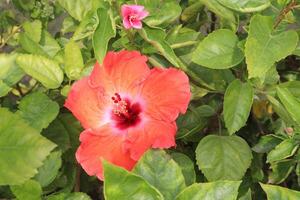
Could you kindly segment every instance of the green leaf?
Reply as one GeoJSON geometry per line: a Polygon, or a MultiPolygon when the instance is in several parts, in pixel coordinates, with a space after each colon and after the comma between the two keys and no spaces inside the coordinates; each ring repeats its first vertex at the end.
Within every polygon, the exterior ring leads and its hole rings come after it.
{"type": "Polygon", "coordinates": [[[72,193],[62,193],[54,195],[52,195],[46,198],[48,200],[91,200],[91,199],[87,194],[80,192],[76,192],[72,193]]]}
{"type": "Polygon", "coordinates": [[[192,184],[195,183],[196,179],[196,175],[194,167],[194,162],[186,155],[182,153],[180,153],[174,152],[176,153],[171,153],[172,159],[178,164],[182,171],[182,173],[185,179],[185,182],[187,186],[192,184]]]}
{"type": "Polygon", "coordinates": [[[235,31],[236,27],[237,21],[235,16],[233,12],[229,9],[225,7],[218,2],[218,0],[198,0],[207,7],[210,11],[214,13],[221,18],[221,22],[222,20],[226,20],[230,23],[232,23],[233,24],[229,24],[233,31],[234,29],[235,31]]]}
{"type": "Polygon", "coordinates": [[[40,131],[44,128],[48,127],[49,124],[55,119],[59,112],[59,105],[55,102],[51,100],[48,96],[41,92],[36,92],[28,95],[22,99],[19,105],[19,110],[18,112],[23,119],[32,127],[39,131],[40,131]]]}
{"type": "Polygon", "coordinates": [[[44,30],[43,32],[42,30],[42,36],[41,40],[40,45],[44,52],[48,53],[46,54],[53,58],[61,49],[60,45],[58,43],[52,36],[50,33],[44,30]]]}
{"type": "Polygon", "coordinates": [[[50,154],[43,163],[43,164],[38,170],[38,172],[33,179],[34,179],[39,182],[42,187],[46,187],[47,186],[51,183],[53,182],[57,175],[62,163],[61,154],[62,154],[61,151],[55,151],[50,154]]]}
{"type": "Polygon", "coordinates": [[[248,83],[242,83],[240,80],[236,79],[235,81],[231,82],[227,89],[225,93],[224,99],[224,103],[223,107],[225,124],[228,131],[231,135],[237,131],[246,124],[249,115],[251,110],[251,107],[253,102],[254,92],[252,86],[248,83]]]}
{"type": "Polygon", "coordinates": [[[258,153],[266,153],[270,151],[278,145],[282,140],[277,137],[276,137],[273,135],[267,135],[260,137],[259,141],[253,148],[252,146],[252,150],[258,153]]]}
{"type": "Polygon", "coordinates": [[[39,81],[47,88],[54,89],[54,88],[58,88],[63,80],[63,73],[58,64],[58,63],[45,57],[37,55],[32,55],[25,54],[21,55],[18,55],[17,59],[16,60],[17,64],[28,74],[39,81]]]}
{"type": "MultiPolygon", "coordinates": [[[[65,17],[62,24],[61,32],[64,36],[66,33],[70,33],[75,31],[77,27],[77,21],[73,18],[70,16],[66,16],[68,17],[65,17]]],[[[87,14],[86,18],[88,16],[87,14]]],[[[82,21],[84,21],[83,19],[82,21]]]]}
{"type": "Polygon", "coordinates": [[[206,178],[210,181],[223,180],[241,180],[251,163],[252,155],[251,150],[245,140],[240,137],[236,136],[222,136],[210,135],[203,138],[198,145],[196,151],[196,157],[199,168],[204,174],[206,178]]]}
{"type": "Polygon", "coordinates": [[[17,83],[24,75],[24,73],[22,69],[16,64],[16,60],[17,54],[0,54],[0,80],[1,80],[9,86],[11,86],[17,83]]]}
{"type": "Polygon", "coordinates": [[[281,119],[285,121],[285,122],[290,124],[294,124],[294,121],[289,114],[285,109],[281,103],[276,99],[273,97],[269,95],[267,95],[268,100],[269,100],[272,105],[272,107],[276,113],[280,116],[281,119]]]}
{"type": "Polygon", "coordinates": [[[93,34],[95,31],[97,27],[99,22],[97,14],[97,12],[94,12],[90,13],[84,18],[76,29],[72,38],[75,41],[80,40],[89,36],[93,34]]]}
{"type": "Polygon", "coordinates": [[[29,53],[34,54],[41,55],[46,57],[50,57],[49,56],[43,49],[39,44],[34,41],[25,33],[20,33],[19,39],[19,43],[24,50],[29,53]]]}
{"type": "Polygon", "coordinates": [[[60,119],[56,118],[45,130],[44,128],[42,135],[49,139],[51,141],[58,145],[59,148],[64,152],[70,148],[71,146],[70,138],[68,130],[67,130],[63,124],[60,119]]]}
{"type": "Polygon", "coordinates": [[[1,80],[0,81],[0,97],[6,96],[12,88],[10,87],[5,83],[1,80]]]}
{"type": "Polygon", "coordinates": [[[271,151],[267,156],[267,162],[273,162],[277,161],[282,160],[291,156],[297,151],[299,144],[293,139],[285,139],[285,140],[280,143],[280,144],[276,146],[276,148],[271,151]]]}
{"type": "Polygon", "coordinates": [[[159,0],[150,0],[152,1],[144,0],[139,0],[136,2],[140,5],[141,5],[145,6],[145,10],[149,11],[149,15],[144,21],[150,26],[155,26],[164,25],[164,26],[168,25],[178,19],[181,13],[181,8],[177,1],[173,0],[167,0],[163,1],[159,0]],[[169,12],[164,12],[167,11],[169,12]]]}
{"type": "Polygon", "coordinates": [[[108,163],[109,162],[104,162],[104,175],[105,179],[104,186],[104,195],[106,200],[114,200],[118,199],[127,200],[139,200],[143,199],[152,200],[162,200],[164,199],[161,193],[157,189],[152,186],[145,180],[141,177],[125,170],[125,169],[118,167],[108,163]]]}
{"type": "Polygon", "coordinates": [[[83,130],[81,125],[79,122],[72,114],[68,113],[61,113],[58,118],[68,132],[70,139],[72,147],[77,148],[79,144],[79,143],[78,139],[80,134],[83,130]]]}
{"type": "Polygon", "coordinates": [[[211,90],[221,91],[223,93],[226,89],[229,83],[231,83],[234,79],[235,81],[235,77],[230,69],[226,69],[222,70],[211,69],[194,64],[192,64],[188,66],[188,70],[194,72],[196,77],[197,78],[201,79],[197,81],[202,85],[205,86],[211,90]]]}
{"type": "Polygon", "coordinates": [[[195,2],[184,9],[181,15],[181,19],[183,22],[187,22],[188,20],[193,19],[193,17],[197,16],[198,12],[202,10],[204,6],[201,2],[195,1],[195,2]]]}
{"type": "Polygon", "coordinates": [[[138,162],[133,171],[136,174],[141,176],[149,183],[159,190],[164,197],[165,200],[173,200],[179,192],[183,190],[186,186],[184,177],[180,168],[174,160],[167,154],[162,150],[148,150],[138,162]]]}
{"type": "Polygon", "coordinates": [[[293,55],[300,56],[300,42],[298,42],[298,44],[296,48],[293,53],[293,55]]]}
{"type": "Polygon", "coordinates": [[[202,129],[204,128],[207,123],[207,120],[202,116],[206,113],[201,112],[203,107],[200,106],[200,107],[188,109],[188,110],[184,115],[180,115],[177,119],[176,122],[178,126],[178,130],[176,136],[177,139],[185,138],[193,135],[197,133],[202,129]]]}
{"type": "Polygon", "coordinates": [[[218,0],[218,2],[227,7],[234,10],[241,12],[246,12],[244,13],[252,12],[256,12],[261,11],[267,8],[271,5],[270,0],[218,0]]]}
{"type": "Polygon", "coordinates": [[[11,186],[10,188],[11,190],[18,200],[41,200],[42,191],[41,187],[39,183],[33,180],[29,180],[27,181],[21,185],[11,186]]]}
{"type": "Polygon", "coordinates": [[[41,39],[42,25],[41,21],[37,20],[35,20],[31,22],[27,21],[23,24],[23,29],[24,27],[25,32],[34,42],[39,43],[40,39],[41,39]]]}
{"type": "Polygon", "coordinates": [[[272,163],[271,162],[271,167],[272,171],[269,175],[269,179],[268,183],[277,184],[279,184],[283,182],[289,175],[293,170],[295,166],[296,162],[293,160],[287,159],[289,160],[283,160],[278,162],[272,163]]]}
{"type": "Polygon", "coordinates": [[[73,1],[67,0],[58,0],[59,4],[74,18],[79,21],[81,21],[88,13],[92,8],[92,5],[93,1],[89,0],[71,0],[73,1]]]}
{"type": "Polygon", "coordinates": [[[287,88],[283,88],[277,87],[277,94],[280,100],[283,104],[286,109],[295,122],[299,125],[300,125],[300,103],[291,93],[287,88]]]}
{"type": "Polygon", "coordinates": [[[49,154],[51,150],[55,148],[56,145],[51,142],[43,137],[34,129],[29,126],[18,114],[14,114],[3,108],[0,108],[0,164],[1,168],[0,175],[0,185],[12,185],[21,184],[32,177],[37,173],[37,168],[41,166],[43,161],[49,154]]]}
{"type": "Polygon", "coordinates": [[[102,63],[107,51],[108,46],[108,42],[109,42],[111,38],[115,37],[116,33],[116,29],[114,20],[111,9],[107,8],[99,8],[97,11],[98,19],[100,23],[98,25],[93,35],[93,46],[95,55],[99,63],[102,63]]]}
{"type": "Polygon", "coordinates": [[[171,63],[176,67],[183,69],[183,70],[187,68],[186,67],[176,55],[173,50],[170,46],[165,40],[166,35],[164,31],[161,29],[157,28],[153,28],[146,25],[145,26],[144,24],[143,29],[139,30],[139,32],[142,38],[143,38],[153,46],[154,46],[156,50],[157,50],[171,63]]]}
{"type": "Polygon", "coordinates": [[[293,190],[285,188],[278,186],[264,184],[260,183],[261,186],[264,191],[266,192],[268,200],[293,200],[300,199],[300,192],[293,190]]]}
{"type": "Polygon", "coordinates": [[[290,92],[291,94],[297,98],[300,98],[300,89],[299,91],[300,85],[300,81],[289,81],[282,83],[278,85],[280,89],[281,88],[287,88],[290,92]]]}
{"type": "Polygon", "coordinates": [[[225,29],[219,29],[209,34],[205,39],[201,41],[196,49],[193,54],[192,61],[200,65],[213,69],[225,69],[230,68],[237,65],[243,60],[244,56],[242,51],[237,45],[239,41],[237,36],[231,30],[225,29]]]}
{"type": "Polygon", "coordinates": [[[298,40],[298,35],[296,31],[292,30],[282,32],[278,33],[273,30],[273,22],[272,17],[256,15],[251,18],[248,37],[245,46],[245,52],[247,67],[249,75],[249,78],[257,77],[261,77],[273,66],[275,62],[279,61],[289,55],[295,50],[298,40]]]}
{"type": "Polygon", "coordinates": [[[216,181],[218,182],[201,183],[197,183],[190,186],[184,190],[177,196],[176,200],[207,200],[236,200],[238,195],[238,189],[241,182],[242,181],[216,181]]]}
{"type": "Polygon", "coordinates": [[[84,68],[84,65],[83,60],[79,46],[72,40],[70,40],[68,44],[65,47],[65,66],[64,68],[67,75],[71,80],[77,80],[80,78],[82,69],[84,68]]]}

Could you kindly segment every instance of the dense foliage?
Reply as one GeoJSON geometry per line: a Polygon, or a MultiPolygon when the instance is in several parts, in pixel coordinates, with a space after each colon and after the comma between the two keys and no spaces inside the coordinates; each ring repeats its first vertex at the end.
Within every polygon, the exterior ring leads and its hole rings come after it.
{"type": "Polygon", "coordinates": [[[192,199],[223,200],[248,200],[252,199],[287,200],[300,199],[300,139],[300,41],[300,1],[296,0],[128,0],[0,0],[0,199],[33,200],[37,199],[56,200],[66,199],[79,200],[97,199],[120,200],[144,199],[155,200],[188,200],[192,199]],[[179,68],[189,76],[192,98],[187,113],[177,118],[176,148],[165,150],[151,150],[144,154],[131,172],[104,161],[105,182],[87,175],[78,164],[74,155],[79,143],[79,136],[82,130],[81,125],[63,105],[72,84],[90,73],[97,59],[100,64],[108,51],[118,51],[123,49],[137,50],[148,57],[148,66],[179,68]],[[120,11],[123,4],[142,4],[150,14],[143,21],[142,29],[124,29],[120,11]]]}

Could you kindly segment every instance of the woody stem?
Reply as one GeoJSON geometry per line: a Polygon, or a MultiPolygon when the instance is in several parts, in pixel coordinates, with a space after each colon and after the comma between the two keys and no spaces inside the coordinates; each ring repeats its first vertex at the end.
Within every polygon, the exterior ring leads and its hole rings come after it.
{"type": "Polygon", "coordinates": [[[276,29],[281,22],[289,12],[298,6],[295,0],[292,0],[286,7],[282,9],[280,13],[276,19],[275,23],[273,28],[276,29]]]}

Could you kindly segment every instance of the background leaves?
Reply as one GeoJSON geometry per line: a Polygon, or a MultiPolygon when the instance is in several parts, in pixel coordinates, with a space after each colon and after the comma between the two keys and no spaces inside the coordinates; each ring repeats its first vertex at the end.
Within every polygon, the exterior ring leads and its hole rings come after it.
{"type": "Polygon", "coordinates": [[[118,199],[272,199],[298,199],[300,187],[299,126],[300,77],[299,40],[300,26],[299,1],[293,0],[178,0],[153,1],[139,0],[135,1],[123,0],[114,1],[82,0],[8,0],[0,2],[0,185],[0,199],[44,199],[48,200],[77,199],[89,200],[118,199]],[[75,155],[82,126],[64,106],[65,99],[75,81],[89,75],[97,61],[101,64],[106,52],[124,50],[136,50],[147,56],[149,67],[175,67],[183,71],[189,76],[192,98],[186,113],[177,118],[176,148],[165,150],[149,150],[130,173],[106,162],[105,172],[108,177],[105,183],[87,175],[77,163],[75,155]],[[124,29],[120,12],[122,4],[137,4],[144,6],[150,15],[143,20],[143,29],[124,29]]]}

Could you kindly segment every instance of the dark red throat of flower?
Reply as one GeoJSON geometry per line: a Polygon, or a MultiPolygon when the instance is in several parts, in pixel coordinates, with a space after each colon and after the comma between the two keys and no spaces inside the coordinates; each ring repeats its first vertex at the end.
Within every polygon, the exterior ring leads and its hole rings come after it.
{"type": "Polygon", "coordinates": [[[116,94],[111,98],[113,102],[113,106],[112,117],[116,125],[116,127],[122,130],[126,129],[130,127],[136,126],[141,120],[140,118],[141,108],[139,103],[131,103],[129,99],[122,99],[120,95],[118,93],[114,93],[116,94]]]}

